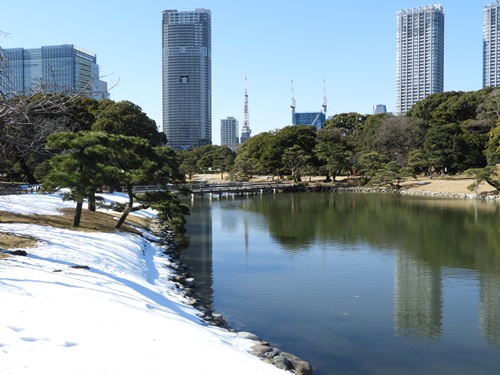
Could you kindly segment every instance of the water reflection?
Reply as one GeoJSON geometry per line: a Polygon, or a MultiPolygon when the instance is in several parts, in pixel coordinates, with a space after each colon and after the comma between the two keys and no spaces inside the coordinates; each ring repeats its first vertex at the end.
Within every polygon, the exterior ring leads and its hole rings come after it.
{"type": "MultiPolygon", "coordinates": [[[[209,206],[204,207],[200,206],[193,206],[191,209],[191,215],[187,223],[187,227],[186,235],[190,251],[183,252],[183,261],[189,265],[189,270],[195,277],[197,283],[203,291],[202,295],[204,305],[212,309],[213,301],[213,295],[212,291],[213,281],[213,252],[212,229],[212,217],[210,213],[209,206]]],[[[230,224],[224,228],[227,229],[235,228],[230,224]]]]}
{"type": "Polygon", "coordinates": [[[481,297],[480,328],[484,337],[488,343],[493,344],[500,348],[500,273],[484,273],[480,275],[481,297]]]}
{"type": "MultiPolygon", "coordinates": [[[[322,312],[315,317],[313,304],[318,303],[318,311],[342,304],[342,272],[355,272],[360,264],[345,262],[353,271],[339,269],[335,263],[340,259],[361,259],[351,256],[365,247],[392,260],[392,287],[380,291],[380,299],[392,295],[387,317],[394,337],[433,343],[448,340],[448,346],[472,353],[471,358],[483,353],[485,348],[471,343],[476,337],[500,349],[500,237],[497,230],[500,205],[475,201],[422,199],[424,198],[355,194],[315,194],[266,195],[252,198],[223,201],[195,200],[192,204],[192,214],[187,223],[190,247],[183,256],[198,280],[202,280],[205,292],[211,302],[214,298],[214,267],[222,261],[230,266],[216,272],[233,274],[232,282],[246,284],[239,286],[230,303],[243,310],[238,320],[243,321],[253,318],[244,315],[255,295],[278,299],[295,294],[298,285],[315,285],[307,290],[315,296],[302,296],[305,318],[320,326],[322,312]],[[278,288],[288,263],[294,278],[286,281],[294,290],[282,290],[278,288]],[[310,277],[321,270],[325,281],[318,287],[310,277]],[[212,251],[214,240],[217,244],[215,260],[212,251]],[[263,290],[256,287],[263,284],[273,285],[263,290]],[[330,295],[330,301],[324,301],[323,295],[330,295]],[[472,331],[473,338],[462,333],[472,331]],[[277,295],[269,297],[275,288],[277,295]],[[457,288],[462,283],[466,283],[464,288],[457,288]]],[[[345,331],[347,326],[336,325],[318,330],[348,337],[367,333],[345,331]],[[334,332],[340,328],[342,333],[334,332]]],[[[285,301],[283,311],[272,310],[284,323],[288,312],[285,301]]],[[[404,347],[400,341],[388,344],[395,354],[404,347]]],[[[420,355],[411,346],[404,360],[420,355]]],[[[351,342],[364,342],[366,337],[360,336],[351,342]]],[[[374,305],[363,305],[360,309],[371,310],[374,305]]],[[[426,349],[422,349],[421,356],[430,356],[426,349]]],[[[323,342],[318,337],[307,341],[323,342]]],[[[452,355],[440,352],[439,358],[452,355]]],[[[326,321],[338,322],[330,317],[326,321]]]]}
{"type": "Polygon", "coordinates": [[[434,340],[439,340],[442,330],[442,306],[441,275],[440,269],[436,267],[432,267],[425,262],[417,260],[409,253],[403,250],[399,249],[395,252],[394,293],[394,312],[395,328],[400,335],[407,336],[414,336],[434,340]]]}

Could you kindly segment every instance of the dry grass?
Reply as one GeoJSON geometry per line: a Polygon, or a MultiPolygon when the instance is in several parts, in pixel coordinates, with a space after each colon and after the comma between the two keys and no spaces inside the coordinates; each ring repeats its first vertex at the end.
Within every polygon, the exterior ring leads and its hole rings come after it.
{"type": "MultiPolygon", "coordinates": [[[[72,227],[74,213],[74,209],[65,209],[61,210],[64,215],[24,215],[0,211],[0,223],[24,223],[42,225],[70,229],[77,231],[93,232],[97,231],[102,232],[110,232],[119,231],[139,234],[140,232],[133,226],[147,227],[149,223],[148,220],[129,215],[126,222],[120,229],[115,229],[116,218],[119,214],[111,214],[100,212],[92,212],[87,210],[83,210],[79,227],[72,227]]],[[[19,236],[7,233],[0,234],[0,248],[5,250],[12,249],[26,248],[35,246],[37,242],[36,239],[19,236]]]]}
{"type": "MultiPolygon", "coordinates": [[[[0,249],[6,250],[15,249],[21,249],[33,247],[37,244],[37,240],[33,238],[25,236],[21,236],[10,234],[0,233],[0,249]]],[[[9,256],[7,254],[0,252],[0,259],[9,256]]]]}

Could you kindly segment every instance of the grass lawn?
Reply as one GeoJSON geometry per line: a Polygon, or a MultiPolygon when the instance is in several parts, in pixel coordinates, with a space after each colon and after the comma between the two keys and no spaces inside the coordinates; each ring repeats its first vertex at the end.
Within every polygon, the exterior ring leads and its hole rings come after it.
{"type": "MultiPolygon", "coordinates": [[[[83,209],[79,227],[72,227],[74,213],[74,209],[64,209],[60,211],[64,214],[62,215],[24,215],[0,211],[0,223],[23,223],[50,226],[75,230],[93,232],[97,231],[102,232],[109,232],[120,231],[141,234],[135,227],[145,227],[149,224],[148,220],[131,215],[128,216],[126,221],[119,230],[114,228],[117,218],[120,214],[114,214],[99,212],[93,212],[83,209]]],[[[7,233],[0,233],[0,249],[6,250],[30,248],[36,245],[37,240],[33,238],[19,236],[7,233]]],[[[0,258],[7,256],[0,252],[0,258]]]]}

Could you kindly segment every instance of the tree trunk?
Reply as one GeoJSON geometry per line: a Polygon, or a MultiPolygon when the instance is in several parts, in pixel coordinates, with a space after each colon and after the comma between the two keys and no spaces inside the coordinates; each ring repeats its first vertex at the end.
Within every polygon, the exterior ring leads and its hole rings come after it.
{"type": "Polygon", "coordinates": [[[489,178],[486,178],[485,180],[487,183],[498,191],[500,191],[500,183],[496,181],[489,178]]]}
{"type": "Polygon", "coordinates": [[[129,200],[125,208],[125,209],[116,225],[115,224],[115,228],[119,229],[125,221],[128,215],[132,210],[133,206],[133,190],[131,185],[127,184],[127,189],[129,200]]]}
{"type": "Polygon", "coordinates": [[[38,182],[35,177],[31,170],[24,159],[24,158],[19,161],[20,164],[19,164],[21,168],[27,179],[26,183],[33,185],[33,184],[37,184],[38,182]]]}
{"type": "Polygon", "coordinates": [[[76,206],[75,211],[73,223],[73,227],[79,227],[82,211],[83,205],[83,201],[79,201],[76,206]]]}
{"type": "Polygon", "coordinates": [[[294,181],[297,183],[303,182],[302,181],[300,173],[300,170],[298,166],[294,167],[294,181]]]}
{"type": "Polygon", "coordinates": [[[121,228],[122,225],[125,221],[129,213],[131,212],[132,208],[129,204],[127,204],[125,209],[115,227],[117,229],[121,228]]]}
{"type": "Polygon", "coordinates": [[[96,210],[96,203],[95,190],[93,190],[88,198],[88,210],[91,211],[95,212],[96,210]]]}

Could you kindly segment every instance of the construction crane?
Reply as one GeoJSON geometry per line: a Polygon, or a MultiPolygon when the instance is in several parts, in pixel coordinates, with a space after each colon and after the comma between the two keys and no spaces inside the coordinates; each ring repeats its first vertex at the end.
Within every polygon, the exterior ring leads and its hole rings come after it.
{"type": "MultiPolygon", "coordinates": [[[[313,127],[316,122],[322,113],[324,113],[326,118],[327,105],[326,88],[325,78],[323,81],[323,87],[324,95],[322,107],[322,110],[320,110],[311,124],[313,127]]],[[[291,80],[291,88],[292,96],[291,100],[292,116],[292,121],[295,121],[295,117],[296,103],[294,95],[294,91],[293,80],[291,80]]]]}
{"type": "Polygon", "coordinates": [[[327,104],[326,89],[326,81],[324,78],[323,83],[323,87],[324,95],[322,109],[323,107],[323,114],[324,112],[326,117],[327,108],[327,104]]]}
{"type": "Polygon", "coordinates": [[[318,112],[317,116],[316,116],[311,125],[314,126],[314,125],[318,119],[322,112],[323,114],[324,112],[326,118],[327,105],[326,88],[326,82],[324,78],[323,83],[323,87],[324,95],[322,107],[322,111],[318,112]]]}

